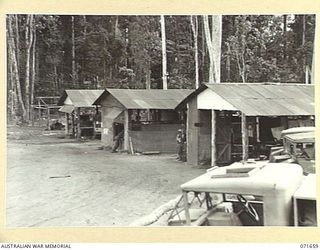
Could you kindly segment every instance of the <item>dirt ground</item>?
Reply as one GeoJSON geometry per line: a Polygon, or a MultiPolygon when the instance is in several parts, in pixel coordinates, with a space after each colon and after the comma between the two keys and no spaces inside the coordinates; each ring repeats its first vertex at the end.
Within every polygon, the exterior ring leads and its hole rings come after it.
{"type": "Polygon", "coordinates": [[[41,227],[95,226],[125,226],[139,218],[148,214],[161,205],[172,199],[176,198],[180,193],[179,185],[205,172],[205,170],[190,166],[185,163],[175,162],[175,155],[139,156],[132,156],[125,153],[117,153],[113,154],[105,150],[101,149],[99,140],[80,142],[64,138],[63,131],[45,131],[44,128],[8,126],[6,185],[6,227],[41,227]]]}

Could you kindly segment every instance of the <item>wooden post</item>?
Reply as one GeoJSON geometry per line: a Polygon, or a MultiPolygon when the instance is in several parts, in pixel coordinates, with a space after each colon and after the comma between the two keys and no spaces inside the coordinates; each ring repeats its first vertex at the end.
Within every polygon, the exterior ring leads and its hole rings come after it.
{"type": "Polygon", "coordinates": [[[189,103],[187,103],[187,110],[186,125],[186,157],[187,155],[186,159],[189,164],[189,159],[188,161],[189,155],[189,149],[190,145],[189,142],[190,144],[189,139],[189,131],[190,133],[189,129],[190,109],[189,103]]]}
{"type": "Polygon", "coordinates": [[[260,133],[259,129],[260,129],[259,117],[256,117],[256,136],[257,142],[260,142],[260,133]]]}
{"type": "Polygon", "coordinates": [[[128,150],[129,148],[129,115],[128,110],[125,110],[124,113],[124,150],[128,150]]]}
{"type": "Polygon", "coordinates": [[[216,164],[216,115],[215,110],[211,110],[211,117],[212,115],[211,124],[211,166],[215,166],[216,164]]]}
{"type": "Polygon", "coordinates": [[[241,116],[241,122],[242,140],[242,158],[243,162],[246,162],[248,158],[248,136],[246,122],[246,117],[244,113],[242,111],[241,116]]]}
{"type": "Polygon", "coordinates": [[[79,141],[81,137],[81,133],[80,120],[80,108],[76,108],[76,112],[77,116],[76,123],[78,124],[76,124],[77,126],[76,133],[76,137],[79,141]]]}
{"type": "Polygon", "coordinates": [[[34,107],[35,106],[31,105],[30,115],[31,115],[32,126],[34,126],[34,113],[35,109],[34,111],[34,107]]]}
{"type": "Polygon", "coordinates": [[[183,191],[183,195],[184,205],[185,211],[186,225],[190,226],[191,225],[191,221],[189,208],[188,197],[188,193],[185,191],[183,191]]]}
{"type": "Polygon", "coordinates": [[[50,130],[50,109],[51,108],[47,107],[47,129],[50,130]]]}
{"type": "Polygon", "coordinates": [[[65,114],[66,120],[65,134],[68,135],[69,133],[69,114],[67,113],[65,114]]]}
{"type": "Polygon", "coordinates": [[[71,119],[72,133],[73,138],[77,137],[76,136],[75,125],[75,117],[76,111],[74,110],[72,114],[71,112],[71,117],[72,115],[71,119]]]}
{"type": "Polygon", "coordinates": [[[93,121],[93,139],[97,138],[96,137],[96,118],[95,117],[97,116],[94,116],[93,121]]]}
{"type": "Polygon", "coordinates": [[[38,97],[38,114],[39,118],[38,116],[39,126],[41,126],[41,122],[40,124],[41,120],[41,111],[40,104],[40,100],[38,97]]]}

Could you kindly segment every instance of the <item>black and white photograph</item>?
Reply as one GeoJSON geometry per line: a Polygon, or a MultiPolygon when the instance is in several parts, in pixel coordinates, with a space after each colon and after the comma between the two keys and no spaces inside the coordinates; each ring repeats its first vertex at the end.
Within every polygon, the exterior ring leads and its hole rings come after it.
{"type": "Polygon", "coordinates": [[[176,15],[54,14],[6,13],[6,134],[5,227],[9,229],[23,228],[74,227],[235,227],[244,226],[317,227],[317,208],[315,157],[315,124],[317,119],[315,109],[315,42],[316,14],[252,14],[176,15]]]}

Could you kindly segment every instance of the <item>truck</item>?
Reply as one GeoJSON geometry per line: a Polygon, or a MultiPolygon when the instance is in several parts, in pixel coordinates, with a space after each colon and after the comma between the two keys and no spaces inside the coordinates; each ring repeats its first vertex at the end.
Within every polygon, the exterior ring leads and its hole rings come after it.
{"type": "Polygon", "coordinates": [[[202,175],[181,185],[181,198],[168,218],[168,225],[175,226],[313,226],[317,226],[316,203],[316,185],[314,143],[314,128],[305,127],[285,130],[281,133],[283,146],[271,149],[270,160],[237,162],[225,167],[213,167],[209,169],[202,175]]]}

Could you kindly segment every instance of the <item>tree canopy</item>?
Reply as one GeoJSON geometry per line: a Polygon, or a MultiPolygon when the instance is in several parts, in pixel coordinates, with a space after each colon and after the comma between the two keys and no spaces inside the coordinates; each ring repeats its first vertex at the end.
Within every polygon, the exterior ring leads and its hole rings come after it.
{"type": "MultiPolygon", "coordinates": [[[[162,57],[160,16],[81,15],[9,15],[7,17],[8,83],[8,108],[14,106],[15,113],[28,119],[28,108],[33,102],[34,96],[48,95],[46,96],[60,95],[65,88],[103,88],[107,87],[124,88],[162,88],[162,57]]],[[[222,16],[221,56],[219,65],[221,82],[286,82],[303,83],[309,79],[308,72],[312,67],[315,29],[315,15],[228,15],[222,16]]],[[[210,55],[207,44],[205,28],[214,30],[216,23],[212,16],[165,16],[165,22],[168,88],[195,88],[196,76],[200,82],[209,82],[210,64],[210,55]]]]}

